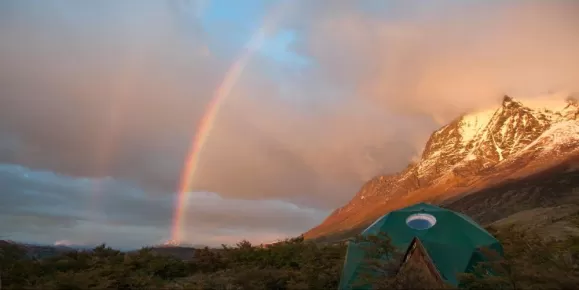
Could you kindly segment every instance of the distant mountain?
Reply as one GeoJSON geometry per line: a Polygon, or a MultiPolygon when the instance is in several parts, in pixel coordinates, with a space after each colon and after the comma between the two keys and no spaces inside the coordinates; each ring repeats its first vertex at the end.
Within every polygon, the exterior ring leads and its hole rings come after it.
{"type": "MultiPolygon", "coordinates": [[[[559,175],[577,170],[574,164],[579,157],[579,106],[576,96],[569,95],[565,101],[544,103],[530,102],[523,103],[505,95],[501,106],[495,109],[463,115],[433,133],[427,143],[420,160],[397,174],[377,176],[366,183],[348,204],[334,211],[323,223],[304,234],[305,238],[312,239],[360,230],[388,211],[420,201],[449,204],[454,200],[453,207],[466,203],[469,194],[481,193],[483,197],[489,195],[485,190],[502,186],[510,182],[525,180],[543,172],[559,175]]],[[[478,212],[468,212],[476,217],[478,212]]],[[[492,222],[493,218],[483,221],[492,222]]]]}
{"type": "Polygon", "coordinates": [[[76,251],[81,248],[76,248],[64,246],[39,245],[21,243],[5,240],[0,240],[0,247],[7,245],[14,245],[19,247],[27,253],[29,257],[34,258],[45,258],[62,254],[68,252],[76,251]]]}
{"type": "MultiPolygon", "coordinates": [[[[8,245],[15,246],[21,249],[27,253],[28,257],[39,259],[48,258],[70,252],[81,251],[92,251],[96,246],[91,247],[77,246],[47,245],[39,245],[22,243],[8,240],[0,240],[0,249],[8,245]]],[[[161,245],[159,246],[155,246],[143,248],[160,255],[171,256],[181,259],[188,260],[193,259],[196,249],[206,248],[203,245],[195,246],[179,245],[175,246],[171,245],[161,245]]],[[[132,250],[130,251],[122,251],[128,253],[133,253],[141,250],[132,250]]]]}
{"type": "Polygon", "coordinates": [[[157,248],[170,247],[168,248],[175,247],[179,247],[198,248],[203,248],[207,247],[206,245],[196,244],[185,243],[181,242],[177,242],[173,240],[168,240],[158,245],[154,245],[153,247],[157,248]]]}

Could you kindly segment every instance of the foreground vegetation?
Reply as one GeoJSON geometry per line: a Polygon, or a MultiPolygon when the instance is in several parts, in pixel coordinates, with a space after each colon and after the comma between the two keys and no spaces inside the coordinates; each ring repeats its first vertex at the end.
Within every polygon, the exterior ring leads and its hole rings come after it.
{"type": "MultiPolygon", "coordinates": [[[[154,288],[181,289],[337,289],[346,249],[344,245],[318,245],[299,238],[285,241],[267,248],[255,247],[245,240],[234,247],[224,247],[220,249],[195,249],[194,259],[188,261],[156,253],[153,249],[146,248],[132,253],[124,253],[102,245],[90,251],[75,251],[44,259],[28,258],[24,249],[16,244],[3,244],[0,250],[0,265],[2,289],[150,289],[154,288]]],[[[535,234],[506,229],[495,233],[503,243],[506,254],[505,258],[497,257],[485,265],[481,265],[480,273],[462,275],[462,288],[473,289],[574,289],[579,283],[579,239],[573,238],[563,241],[546,241],[535,234]],[[501,276],[488,276],[484,267],[501,276]]],[[[417,272],[409,271],[414,276],[400,275],[394,278],[370,280],[376,287],[397,289],[422,288],[429,284],[417,272]]],[[[377,270],[392,271],[391,265],[377,263],[372,265],[377,270]]],[[[392,251],[384,242],[376,250],[380,253],[392,251]]]]}

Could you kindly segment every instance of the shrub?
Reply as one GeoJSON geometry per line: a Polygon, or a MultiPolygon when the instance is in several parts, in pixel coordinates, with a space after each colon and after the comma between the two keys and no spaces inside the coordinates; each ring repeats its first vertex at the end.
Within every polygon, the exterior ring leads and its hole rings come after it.
{"type": "MultiPolygon", "coordinates": [[[[299,237],[266,247],[257,247],[244,240],[235,246],[216,249],[205,248],[194,250],[193,260],[187,261],[161,254],[152,249],[145,248],[134,253],[124,253],[101,245],[90,251],[75,251],[44,259],[34,259],[27,256],[25,249],[21,246],[9,243],[0,243],[0,266],[3,289],[103,289],[107,288],[124,289],[225,289],[230,290],[253,289],[285,289],[292,290],[315,289],[337,289],[347,248],[342,244],[316,244],[299,237]]],[[[536,234],[509,229],[493,232],[503,243],[505,256],[501,257],[487,251],[488,262],[478,264],[474,273],[461,275],[461,289],[525,289],[529,288],[574,289],[579,283],[579,239],[575,238],[564,241],[545,240],[536,234]],[[487,271],[496,274],[490,276],[487,271]]],[[[383,274],[378,276],[362,275],[359,283],[369,283],[376,289],[410,289],[441,288],[421,269],[408,264],[399,270],[401,254],[392,247],[388,238],[380,235],[364,238],[358,237],[359,242],[365,242],[366,259],[369,272],[383,274]],[[380,258],[388,254],[392,259],[386,260],[380,258]]]]}

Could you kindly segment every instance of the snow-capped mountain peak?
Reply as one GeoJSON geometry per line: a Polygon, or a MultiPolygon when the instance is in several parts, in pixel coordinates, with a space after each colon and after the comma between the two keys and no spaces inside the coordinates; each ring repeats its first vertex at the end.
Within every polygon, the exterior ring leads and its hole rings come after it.
{"type": "Polygon", "coordinates": [[[432,173],[433,167],[437,167],[440,172],[441,167],[450,168],[461,162],[478,160],[478,166],[485,168],[495,165],[529,145],[548,129],[556,124],[569,121],[577,122],[579,115],[579,106],[570,99],[566,100],[552,98],[548,103],[544,99],[536,99],[528,101],[520,101],[508,96],[504,96],[502,104],[498,109],[482,111],[464,115],[453,122],[434,133],[428,143],[419,166],[420,175],[425,176],[429,175],[435,178],[437,174],[432,173]]]}
{"type": "Polygon", "coordinates": [[[481,178],[491,175],[493,179],[504,174],[508,175],[505,170],[518,170],[532,163],[538,166],[579,153],[579,107],[576,96],[569,94],[553,94],[527,99],[519,99],[504,95],[501,105],[489,110],[483,110],[462,115],[447,125],[434,132],[428,140],[420,160],[410,165],[403,171],[394,175],[378,176],[368,181],[347,205],[337,210],[321,225],[322,229],[314,228],[312,235],[324,230],[330,224],[353,223],[357,220],[362,221],[363,217],[352,218],[352,215],[361,214],[358,209],[368,206],[386,206],[392,202],[399,203],[417,192],[431,191],[436,192],[457,184],[464,184],[456,192],[467,190],[481,178]]]}

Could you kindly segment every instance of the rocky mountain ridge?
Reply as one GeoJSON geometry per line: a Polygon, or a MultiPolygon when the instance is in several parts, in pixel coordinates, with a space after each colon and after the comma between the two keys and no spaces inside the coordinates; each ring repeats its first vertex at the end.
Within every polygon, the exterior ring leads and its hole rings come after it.
{"type": "Polygon", "coordinates": [[[501,182],[507,179],[522,177],[553,166],[579,153],[579,105],[576,98],[570,94],[566,101],[542,103],[520,102],[508,96],[504,96],[501,106],[495,109],[477,112],[463,115],[433,133],[427,143],[420,160],[397,174],[378,176],[368,181],[348,204],[336,210],[319,226],[305,233],[305,238],[313,238],[353,228],[370,222],[387,211],[410,204],[412,200],[442,200],[466,194],[501,182]]]}

